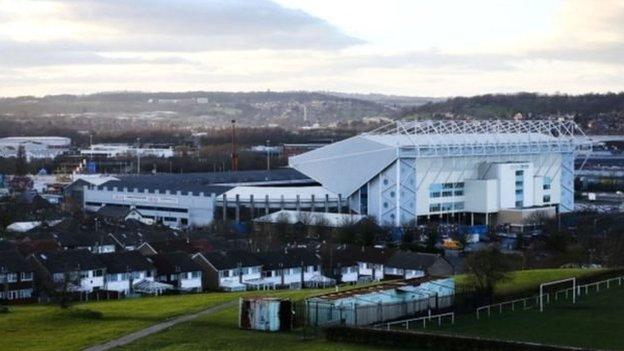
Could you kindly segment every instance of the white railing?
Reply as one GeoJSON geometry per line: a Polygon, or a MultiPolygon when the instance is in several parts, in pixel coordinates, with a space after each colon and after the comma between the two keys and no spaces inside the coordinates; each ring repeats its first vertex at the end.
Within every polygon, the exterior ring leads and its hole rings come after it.
{"type": "MultiPolygon", "coordinates": [[[[613,278],[576,286],[576,288],[572,287],[558,290],[553,293],[554,300],[558,300],[560,295],[564,295],[566,299],[570,296],[570,294],[574,295],[574,289],[576,289],[576,295],[579,296],[583,295],[583,289],[584,291],[584,295],[588,295],[592,289],[599,293],[601,287],[608,289],[614,284],[621,286],[624,280],[624,276],[623,276],[613,278]]],[[[476,315],[478,320],[483,312],[483,311],[487,311],[488,317],[491,316],[492,310],[497,311],[500,315],[506,306],[510,306],[512,311],[516,311],[516,305],[521,303],[523,310],[526,310],[532,308],[530,302],[535,301],[535,305],[539,304],[540,295],[506,301],[488,305],[481,306],[476,309],[476,315]]],[[[542,295],[546,300],[545,303],[550,304],[550,293],[546,293],[542,295]]]]}
{"type": "Polygon", "coordinates": [[[372,327],[379,329],[380,328],[384,329],[389,330],[394,326],[399,325],[404,326],[405,330],[409,330],[410,323],[422,323],[422,327],[426,328],[427,323],[437,319],[438,325],[441,325],[444,318],[449,316],[452,324],[454,324],[455,320],[455,312],[450,312],[448,313],[440,314],[408,319],[378,324],[372,327]]]}

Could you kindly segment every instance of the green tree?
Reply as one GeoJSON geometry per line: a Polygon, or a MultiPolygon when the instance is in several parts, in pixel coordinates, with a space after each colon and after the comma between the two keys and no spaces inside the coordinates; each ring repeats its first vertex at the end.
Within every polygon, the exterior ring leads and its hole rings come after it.
{"type": "Polygon", "coordinates": [[[513,261],[510,256],[504,254],[496,247],[491,247],[475,252],[469,255],[466,260],[466,267],[472,284],[477,290],[490,296],[493,295],[494,289],[497,283],[501,282],[509,278],[509,272],[514,269],[513,261]]]}

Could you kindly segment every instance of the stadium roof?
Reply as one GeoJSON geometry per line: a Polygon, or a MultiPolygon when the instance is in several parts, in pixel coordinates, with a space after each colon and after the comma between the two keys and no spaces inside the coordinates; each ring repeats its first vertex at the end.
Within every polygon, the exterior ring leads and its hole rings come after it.
{"type": "Polygon", "coordinates": [[[285,168],[268,171],[262,170],[227,172],[197,173],[169,174],[143,175],[134,175],[118,176],[119,180],[111,180],[104,183],[98,188],[105,186],[109,188],[117,187],[119,189],[127,188],[152,191],[157,190],[164,192],[168,190],[172,192],[180,191],[185,193],[190,192],[196,193],[203,192],[206,194],[213,193],[219,195],[233,188],[237,185],[244,185],[248,184],[259,185],[284,184],[312,184],[315,182],[300,172],[290,168],[285,168]]]}
{"type": "Polygon", "coordinates": [[[398,158],[429,158],[475,156],[540,154],[551,153],[570,153],[581,150],[591,150],[592,142],[573,121],[551,121],[533,120],[529,121],[501,120],[456,121],[447,120],[425,121],[397,121],[369,132],[290,158],[289,162],[291,166],[318,181],[333,192],[347,196],[351,194],[398,158]]]}

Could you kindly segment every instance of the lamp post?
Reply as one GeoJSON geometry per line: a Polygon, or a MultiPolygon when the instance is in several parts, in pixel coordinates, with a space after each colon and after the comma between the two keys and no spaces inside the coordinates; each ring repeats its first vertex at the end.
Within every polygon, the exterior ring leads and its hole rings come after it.
{"type": "Polygon", "coordinates": [[[267,167],[267,171],[271,170],[270,169],[270,150],[269,146],[270,144],[270,140],[267,139],[266,142],[266,155],[267,167]]]}
{"type": "Polygon", "coordinates": [[[141,157],[140,152],[140,138],[137,138],[137,146],[136,150],[137,156],[137,175],[141,174],[140,173],[140,163],[141,159],[139,158],[141,157]]]}

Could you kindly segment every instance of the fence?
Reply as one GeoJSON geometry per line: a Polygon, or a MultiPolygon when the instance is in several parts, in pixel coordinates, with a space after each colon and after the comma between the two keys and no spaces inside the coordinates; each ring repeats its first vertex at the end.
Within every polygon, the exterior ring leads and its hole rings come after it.
{"type": "Polygon", "coordinates": [[[331,302],[323,300],[309,300],[305,302],[306,325],[321,327],[329,325],[338,325],[361,326],[376,324],[425,313],[430,314],[432,310],[437,313],[453,306],[454,296],[430,296],[432,297],[422,299],[395,303],[377,303],[363,302],[346,305],[335,305],[331,302]]]}
{"type": "Polygon", "coordinates": [[[444,318],[449,316],[452,324],[454,324],[455,320],[455,312],[442,313],[444,314],[431,315],[415,318],[408,319],[385,323],[375,325],[373,328],[379,328],[389,330],[394,326],[403,326],[408,331],[410,327],[410,323],[420,324],[421,322],[423,328],[426,328],[428,322],[432,321],[437,319],[438,325],[441,325],[444,318]]]}
{"type": "MultiPolygon", "coordinates": [[[[545,303],[549,305],[552,293],[554,300],[558,300],[561,295],[564,295],[564,299],[568,299],[570,295],[574,293],[575,288],[577,297],[582,296],[584,291],[584,295],[588,295],[592,289],[596,292],[600,291],[601,287],[608,289],[614,284],[621,286],[624,279],[624,276],[620,276],[611,278],[579,285],[572,287],[557,290],[553,292],[541,294],[541,297],[545,299],[545,303]]],[[[501,302],[487,305],[481,306],[476,309],[476,315],[477,319],[480,319],[482,311],[487,311],[487,317],[491,316],[492,310],[497,311],[500,315],[505,309],[505,307],[509,306],[511,311],[516,311],[516,304],[521,304],[524,311],[525,310],[538,306],[540,299],[540,293],[538,295],[501,302]]]]}

